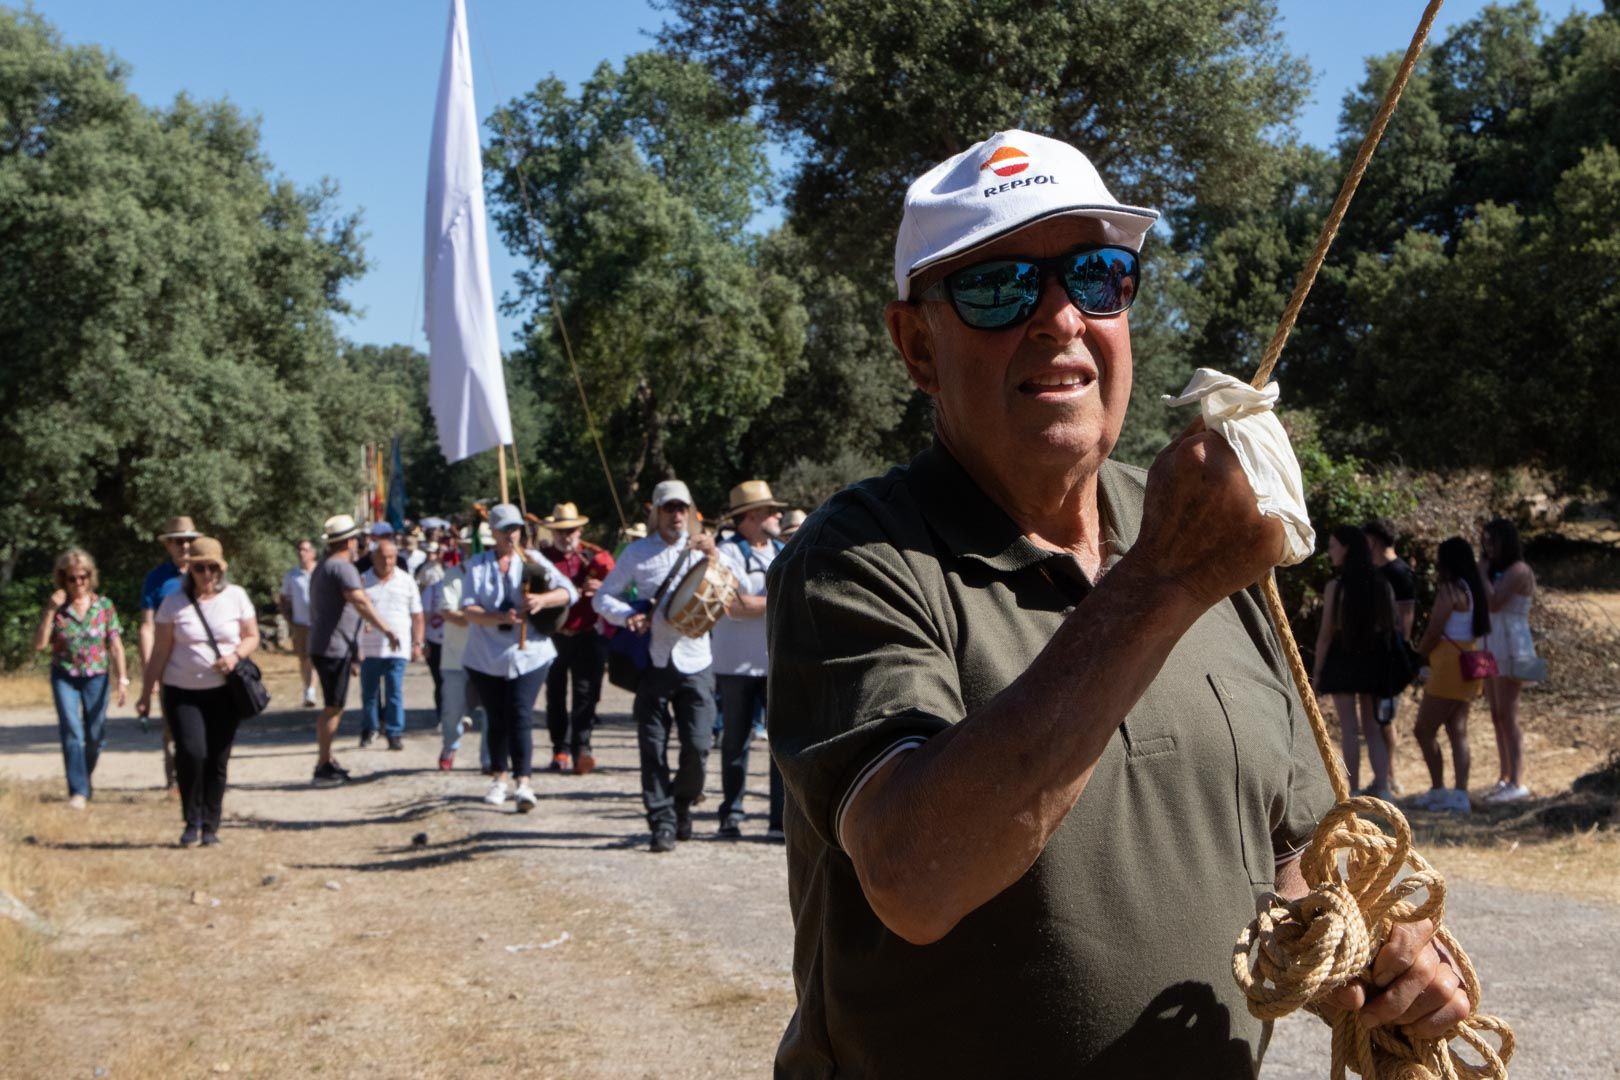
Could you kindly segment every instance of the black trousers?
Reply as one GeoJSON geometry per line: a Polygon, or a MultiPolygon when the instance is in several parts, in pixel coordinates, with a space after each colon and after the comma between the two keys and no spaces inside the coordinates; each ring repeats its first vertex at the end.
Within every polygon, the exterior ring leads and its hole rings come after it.
{"type": "Polygon", "coordinates": [[[468,682],[475,690],[486,714],[486,739],[490,752],[490,766],[495,773],[511,772],[516,779],[532,777],[533,734],[532,727],[533,707],[545,676],[545,668],[534,670],[512,679],[508,679],[467,668],[468,682]]]}
{"type": "MultiPolygon", "coordinates": [[[[766,677],[760,676],[719,675],[718,682],[723,724],[721,750],[722,797],[718,814],[721,822],[739,823],[744,816],[743,805],[755,721],[763,716],[766,703],[766,677]]],[[[782,829],[784,796],[781,775],[773,760],[769,761],[769,810],[768,829],[782,829]]]]}
{"type": "Polygon", "coordinates": [[[216,833],[220,826],[229,760],[239,722],[228,688],[223,687],[200,690],[163,685],[162,696],[165,714],[169,716],[176,740],[176,767],[184,822],[216,833]]]}
{"type": "Polygon", "coordinates": [[[442,680],[441,669],[442,643],[425,642],[425,657],[433,686],[434,711],[432,723],[427,726],[437,727],[442,713],[442,680]]]}
{"type": "Polygon", "coordinates": [[[549,671],[546,688],[546,717],[553,753],[571,753],[577,756],[581,751],[590,749],[607,656],[607,643],[595,629],[573,635],[557,635],[552,638],[558,654],[549,671]],[[567,696],[571,687],[573,698],[572,709],[567,706],[567,696]]]}
{"type": "Polygon", "coordinates": [[[708,753],[712,742],[712,727],[715,715],[715,679],[711,667],[692,674],[682,674],[671,664],[663,668],[650,667],[641,675],[632,712],[637,726],[643,799],[649,827],[655,830],[662,825],[674,825],[702,793],[708,753]],[[672,725],[680,741],[678,766],[673,779],[666,758],[672,725]]]}

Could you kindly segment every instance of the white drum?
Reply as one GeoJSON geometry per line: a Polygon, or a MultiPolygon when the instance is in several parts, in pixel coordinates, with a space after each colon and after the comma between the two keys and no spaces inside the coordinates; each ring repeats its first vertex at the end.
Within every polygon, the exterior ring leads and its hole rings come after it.
{"type": "Polygon", "coordinates": [[[738,582],[734,574],[716,557],[709,556],[695,564],[670,592],[665,609],[669,623],[687,637],[698,638],[707,634],[723,615],[738,593],[738,582]]]}

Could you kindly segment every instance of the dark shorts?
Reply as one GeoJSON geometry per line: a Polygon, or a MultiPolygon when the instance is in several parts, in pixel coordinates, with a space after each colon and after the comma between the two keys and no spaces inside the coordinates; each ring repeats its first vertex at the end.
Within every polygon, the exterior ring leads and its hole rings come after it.
{"type": "Polygon", "coordinates": [[[346,704],[347,692],[351,675],[351,659],[347,657],[338,658],[323,656],[316,656],[310,658],[319,680],[323,692],[324,704],[329,708],[343,708],[346,704]]]}

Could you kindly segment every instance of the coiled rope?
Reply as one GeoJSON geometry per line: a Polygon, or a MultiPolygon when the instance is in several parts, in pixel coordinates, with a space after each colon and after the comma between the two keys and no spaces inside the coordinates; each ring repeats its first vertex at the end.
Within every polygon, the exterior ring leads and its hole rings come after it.
{"type": "MultiPolygon", "coordinates": [[[[1336,805],[1317,827],[1301,859],[1302,876],[1312,891],[1297,901],[1272,900],[1239,937],[1233,955],[1234,976],[1248,998],[1249,1011],[1262,1020],[1275,1020],[1304,1007],[1332,1026],[1332,1078],[1342,1080],[1349,1068],[1367,1080],[1505,1079],[1515,1043],[1511,1029],[1500,1019],[1479,1013],[1480,985],[1470,960],[1442,922],[1445,880],[1412,846],[1411,829],[1402,812],[1390,803],[1370,797],[1354,797],[1313,690],[1273,575],[1267,575],[1261,588],[1336,797],[1336,805]],[[1370,964],[1396,924],[1430,919],[1469,1000],[1471,1015],[1439,1039],[1416,1039],[1393,1027],[1361,1028],[1353,1012],[1327,1005],[1326,996],[1370,972],[1370,964]],[[1471,1046],[1481,1061],[1469,1062],[1452,1048],[1457,1039],[1471,1046]],[[1380,818],[1393,829],[1393,837],[1374,821],[1380,818]]],[[[1418,60],[1443,0],[1431,0],[1333,205],[1251,384],[1261,389],[1269,380],[1356,190],[1418,60]]]]}

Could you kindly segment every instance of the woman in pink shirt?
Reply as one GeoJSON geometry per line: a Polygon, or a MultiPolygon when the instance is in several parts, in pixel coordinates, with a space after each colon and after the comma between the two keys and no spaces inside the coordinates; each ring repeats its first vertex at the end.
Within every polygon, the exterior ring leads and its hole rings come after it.
{"type": "Polygon", "coordinates": [[[219,541],[208,536],[193,540],[184,586],[164,599],[156,613],[156,639],[146,668],[138,711],[146,716],[154,689],[161,683],[165,713],[171,720],[177,743],[177,770],[185,828],[178,842],[185,847],[217,845],[229,758],[239,720],[225,679],[239,661],[254,653],[260,642],[255,611],[243,588],[225,582],[226,564],[219,541]]]}

